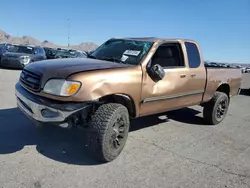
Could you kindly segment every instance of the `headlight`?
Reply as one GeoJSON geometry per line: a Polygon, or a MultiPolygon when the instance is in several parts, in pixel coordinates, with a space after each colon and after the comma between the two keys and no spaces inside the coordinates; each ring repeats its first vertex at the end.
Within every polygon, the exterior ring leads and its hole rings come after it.
{"type": "Polygon", "coordinates": [[[62,79],[52,79],[48,81],[47,82],[44,87],[43,91],[46,93],[61,96],[70,96],[76,93],[77,93],[81,86],[81,83],[76,81],[69,81],[62,79]]]}
{"type": "Polygon", "coordinates": [[[21,56],[20,58],[22,63],[24,64],[28,64],[30,60],[30,57],[28,56],[21,56]]]}

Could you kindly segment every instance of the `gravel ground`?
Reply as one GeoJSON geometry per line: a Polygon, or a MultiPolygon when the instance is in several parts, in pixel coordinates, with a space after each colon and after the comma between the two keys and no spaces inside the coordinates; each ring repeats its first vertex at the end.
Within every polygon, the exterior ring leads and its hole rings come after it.
{"type": "MultiPolygon", "coordinates": [[[[70,131],[52,127],[41,131],[36,130],[33,125],[16,107],[14,92],[14,86],[18,79],[20,71],[16,70],[0,70],[0,187],[9,188],[62,188],[115,187],[144,188],[148,187],[181,188],[202,188],[206,187],[213,188],[221,187],[234,188],[250,188],[250,180],[250,100],[247,91],[243,89],[242,94],[232,99],[227,117],[220,125],[214,126],[205,125],[201,118],[201,107],[188,108],[169,113],[137,119],[133,123],[127,143],[122,153],[115,161],[105,164],[98,164],[87,156],[84,147],[84,132],[74,130],[70,131]]],[[[250,75],[244,75],[243,88],[250,88],[250,75]]]]}

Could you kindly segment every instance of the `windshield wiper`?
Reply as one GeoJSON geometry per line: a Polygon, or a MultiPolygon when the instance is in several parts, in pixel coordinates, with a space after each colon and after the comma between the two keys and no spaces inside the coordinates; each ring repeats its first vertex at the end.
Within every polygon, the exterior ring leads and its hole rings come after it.
{"type": "Polygon", "coordinates": [[[98,59],[104,60],[111,61],[119,63],[127,64],[127,63],[117,58],[113,57],[103,57],[98,59]]]}

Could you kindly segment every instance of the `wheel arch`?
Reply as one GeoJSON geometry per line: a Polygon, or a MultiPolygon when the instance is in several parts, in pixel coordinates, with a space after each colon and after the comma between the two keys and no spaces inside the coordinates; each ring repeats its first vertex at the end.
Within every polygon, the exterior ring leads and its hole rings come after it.
{"type": "Polygon", "coordinates": [[[133,99],[133,98],[125,94],[117,93],[119,94],[112,94],[104,96],[99,99],[99,101],[104,101],[105,103],[110,102],[110,103],[112,102],[121,104],[125,106],[128,110],[129,114],[131,118],[135,118],[137,116],[137,112],[134,100],[133,99]]]}
{"type": "Polygon", "coordinates": [[[230,91],[231,93],[230,89],[230,85],[227,83],[222,83],[217,89],[216,91],[221,92],[222,92],[228,95],[229,99],[230,97],[230,91]]]}

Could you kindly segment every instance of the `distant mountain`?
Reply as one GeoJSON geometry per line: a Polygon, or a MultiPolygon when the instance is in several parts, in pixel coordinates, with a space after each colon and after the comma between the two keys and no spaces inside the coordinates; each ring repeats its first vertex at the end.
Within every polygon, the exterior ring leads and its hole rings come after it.
{"type": "MultiPolygon", "coordinates": [[[[27,44],[41,46],[45,47],[58,48],[67,48],[67,46],[63,46],[57,45],[51,42],[46,40],[42,42],[30,36],[16,37],[9,34],[1,30],[0,31],[0,43],[4,43],[19,44],[27,44]]],[[[78,45],[71,45],[70,48],[73,49],[79,50],[90,51],[95,49],[99,46],[97,44],[90,42],[83,42],[78,45]]]]}

